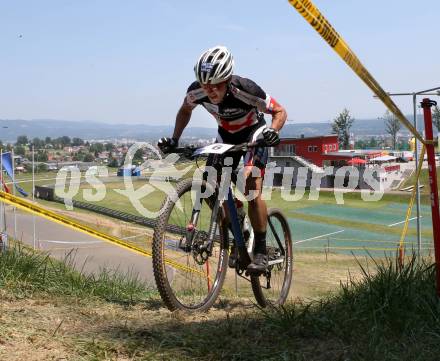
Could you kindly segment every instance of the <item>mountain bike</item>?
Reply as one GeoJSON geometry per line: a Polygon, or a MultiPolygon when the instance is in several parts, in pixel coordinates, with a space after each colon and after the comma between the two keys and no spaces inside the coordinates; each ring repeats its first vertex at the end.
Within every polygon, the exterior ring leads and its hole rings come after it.
{"type": "MultiPolygon", "coordinates": [[[[230,180],[221,187],[218,181],[184,179],[177,184],[175,194],[170,195],[165,199],[154,230],[153,243],[153,267],[156,284],[162,299],[169,310],[205,311],[214,304],[224,284],[228,268],[233,266],[237,275],[245,279],[251,283],[254,296],[261,307],[283,305],[287,298],[292,281],[292,244],[290,228],[286,219],[279,209],[272,208],[268,209],[267,245],[268,267],[265,272],[258,274],[249,274],[246,267],[252,262],[254,242],[252,229],[243,230],[244,223],[250,226],[246,214],[244,218],[238,214],[236,200],[233,193],[230,180]],[[228,265],[230,248],[235,250],[235,261],[228,265]]],[[[224,158],[235,152],[244,152],[258,145],[255,143],[245,143],[237,145],[217,144],[196,149],[189,147],[175,149],[173,152],[185,154],[193,159],[211,153],[215,153],[224,158]]]]}

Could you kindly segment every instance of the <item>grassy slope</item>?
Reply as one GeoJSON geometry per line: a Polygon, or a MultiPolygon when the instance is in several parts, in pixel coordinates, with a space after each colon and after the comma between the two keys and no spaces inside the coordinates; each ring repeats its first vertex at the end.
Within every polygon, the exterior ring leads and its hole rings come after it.
{"type": "Polygon", "coordinates": [[[18,250],[13,254],[0,255],[0,360],[45,360],[56,359],[79,360],[231,360],[370,360],[431,361],[438,360],[440,329],[438,318],[440,314],[440,304],[435,293],[433,268],[423,262],[419,267],[410,260],[404,268],[399,270],[391,260],[376,268],[370,261],[370,267],[376,270],[372,276],[367,270],[362,280],[350,280],[335,294],[310,303],[289,304],[281,310],[261,311],[239,299],[223,299],[210,312],[193,315],[170,313],[162,308],[160,301],[153,291],[127,277],[104,276],[88,278],[52,261],[52,268],[44,257],[18,250]]]}
{"type": "MultiPolygon", "coordinates": [[[[420,174],[419,183],[424,186],[421,191],[422,194],[429,194],[429,178],[428,169],[422,169],[420,174]]],[[[401,188],[412,186],[415,184],[416,180],[416,176],[415,171],[412,176],[404,182],[404,183],[401,188]]],[[[440,187],[440,168],[437,163],[437,182],[439,189],[440,187]]]]}
{"type": "MultiPolygon", "coordinates": [[[[318,204],[337,204],[334,193],[327,191],[320,191],[318,200],[309,200],[309,191],[306,191],[303,197],[298,201],[287,201],[282,198],[281,193],[279,189],[273,189],[269,200],[267,201],[269,206],[285,209],[296,209],[318,204]]],[[[355,193],[346,193],[343,197],[345,205],[361,208],[373,209],[382,207],[386,203],[396,202],[399,203],[409,203],[410,198],[410,194],[386,194],[377,202],[367,202],[363,200],[361,194],[357,192],[355,193]]],[[[125,211],[131,213],[137,213],[136,209],[134,208],[126,197],[115,191],[115,189],[125,189],[123,182],[107,183],[107,191],[105,199],[99,202],[99,205],[125,211]]],[[[165,194],[158,189],[143,199],[142,203],[145,207],[154,211],[160,206],[165,194]]],[[[75,198],[79,200],[84,201],[82,190],[92,188],[87,185],[83,185],[80,191],[75,198]]],[[[140,187],[145,183],[139,182],[133,182],[135,190],[140,187]]],[[[427,197],[423,197],[421,201],[425,204],[429,204],[427,197]]]]}

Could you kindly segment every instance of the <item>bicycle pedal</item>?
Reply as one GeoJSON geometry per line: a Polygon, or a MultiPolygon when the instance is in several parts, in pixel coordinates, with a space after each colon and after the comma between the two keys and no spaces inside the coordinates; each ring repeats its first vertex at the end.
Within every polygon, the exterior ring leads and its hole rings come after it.
{"type": "Polygon", "coordinates": [[[265,274],[266,272],[266,270],[254,270],[250,269],[252,270],[247,269],[246,271],[246,275],[251,276],[261,276],[265,274]]]}

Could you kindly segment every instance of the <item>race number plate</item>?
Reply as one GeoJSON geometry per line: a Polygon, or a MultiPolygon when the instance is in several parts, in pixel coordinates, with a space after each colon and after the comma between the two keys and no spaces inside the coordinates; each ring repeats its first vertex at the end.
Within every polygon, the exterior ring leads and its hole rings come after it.
{"type": "Polygon", "coordinates": [[[220,143],[216,143],[197,149],[194,153],[194,155],[205,154],[222,154],[230,149],[235,145],[220,143]]]}

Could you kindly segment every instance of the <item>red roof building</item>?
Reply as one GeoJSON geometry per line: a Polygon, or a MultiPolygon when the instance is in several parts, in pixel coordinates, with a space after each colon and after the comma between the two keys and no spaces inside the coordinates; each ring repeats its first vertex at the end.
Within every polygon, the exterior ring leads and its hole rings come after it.
{"type": "Polygon", "coordinates": [[[282,138],[280,144],[273,151],[273,156],[286,156],[297,155],[318,166],[322,167],[325,159],[325,154],[331,152],[336,152],[339,150],[338,141],[338,135],[326,135],[324,136],[293,138],[282,138]]]}
{"type": "Polygon", "coordinates": [[[314,164],[320,167],[329,166],[338,166],[351,165],[353,158],[362,159],[366,161],[377,156],[381,155],[381,151],[356,151],[352,150],[342,151],[339,150],[338,139],[338,135],[326,135],[322,136],[293,138],[282,138],[280,144],[272,150],[272,156],[290,156],[297,155],[314,164]]]}

